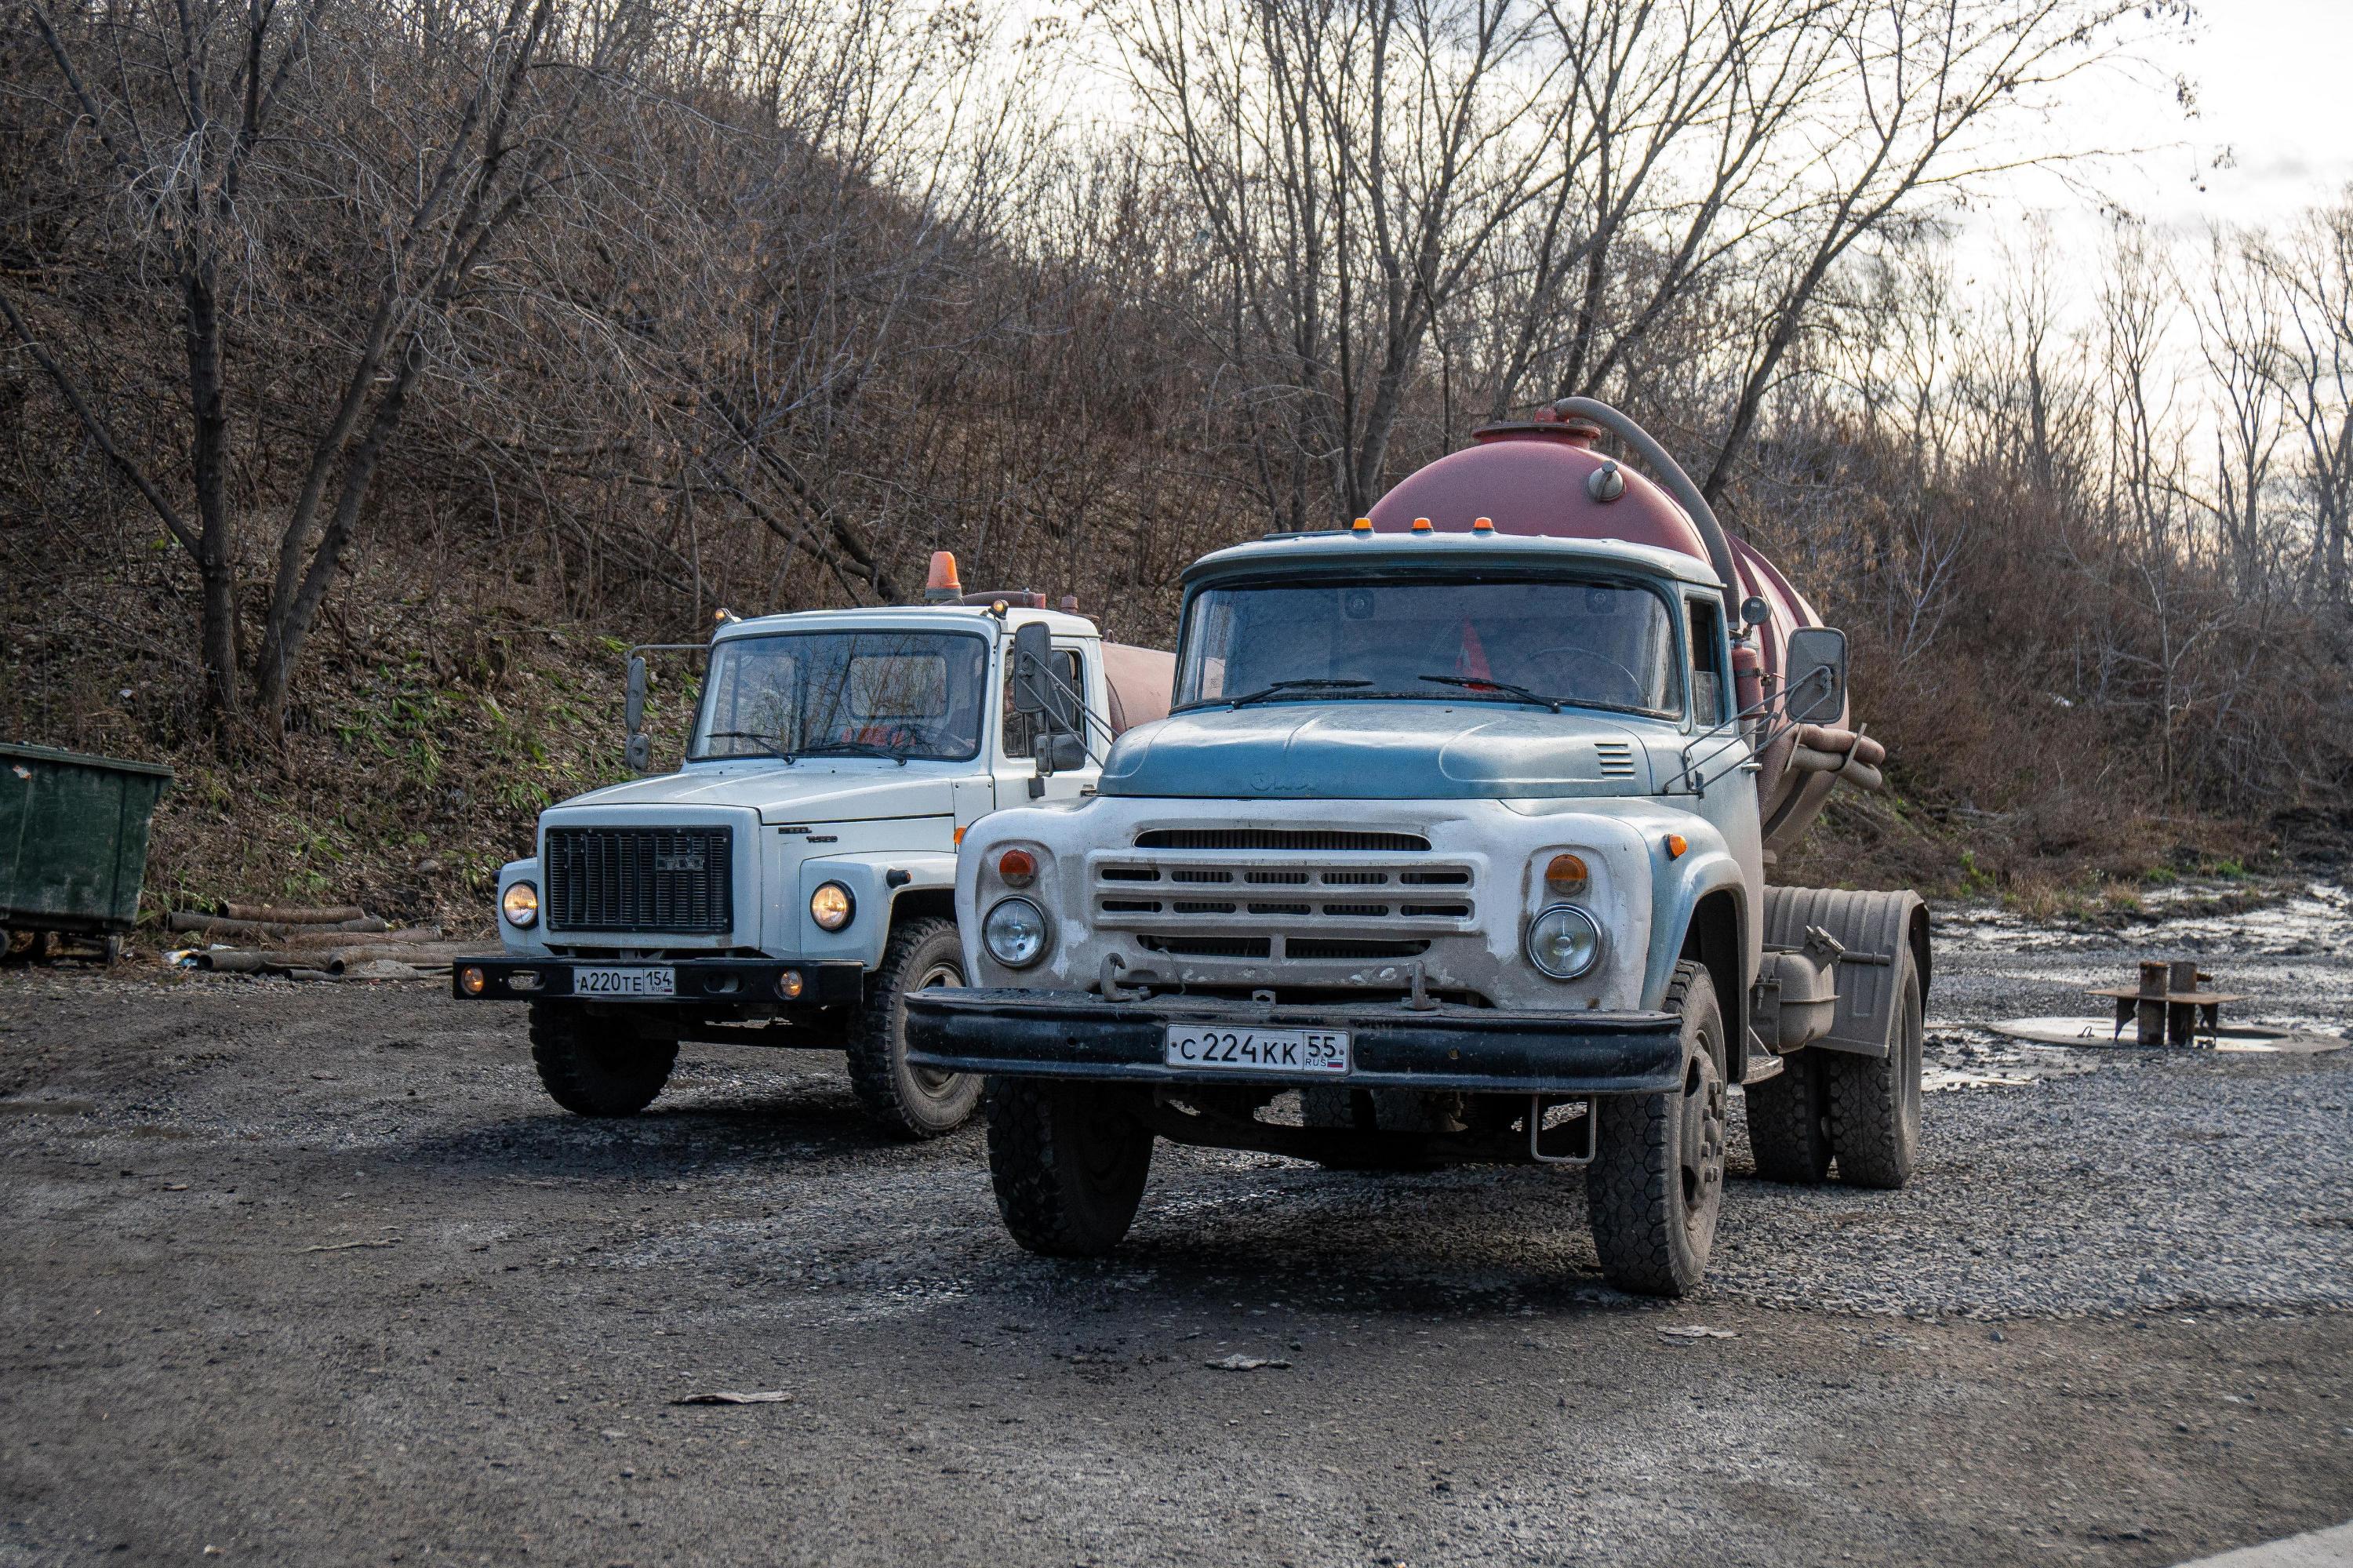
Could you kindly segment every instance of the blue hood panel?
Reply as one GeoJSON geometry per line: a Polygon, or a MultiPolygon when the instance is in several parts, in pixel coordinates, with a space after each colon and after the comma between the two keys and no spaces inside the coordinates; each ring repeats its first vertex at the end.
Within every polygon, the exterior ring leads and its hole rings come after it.
{"type": "Polygon", "coordinates": [[[1645,746],[1634,730],[1574,709],[1558,715],[1498,705],[1359,702],[1283,704],[1183,713],[1129,731],[1115,741],[1102,772],[1098,791],[1104,796],[1199,798],[1476,799],[1575,795],[1642,796],[1652,789],[1645,746]]]}

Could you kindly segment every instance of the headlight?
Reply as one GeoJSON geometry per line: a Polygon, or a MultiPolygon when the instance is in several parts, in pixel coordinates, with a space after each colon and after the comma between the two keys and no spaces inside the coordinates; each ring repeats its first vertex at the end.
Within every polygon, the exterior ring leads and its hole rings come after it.
{"type": "Polygon", "coordinates": [[[1037,906],[1023,898],[1008,898],[998,903],[989,912],[983,924],[984,944],[991,957],[1008,968],[1020,969],[1035,963],[1045,949],[1048,933],[1046,918],[1037,906]]]}
{"type": "Polygon", "coordinates": [[[1530,960],[1546,975],[1559,980],[1573,980],[1589,971],[1599,959],[1601,943],[1599,928],[1592,917],[1581,909],[1568,906],[1556,906],[1541,912],[1529,927],[1526,946],[1530,960]]]}
{"type": "Polygon", "coordinates": [[[853,895],[846,886],[837,882],[828,882],[820,885],[812,895],[809,906],[812,919],[825,932],[837,932],[845,927],[854,916],[855,906],[853,895]]]}
{"type": "Polygon", "coordinates": [[[501,909],[506,921],[518,928],[527,928],[535,925],[539,918],[539,897],[535,885],[527,881],[519,881],[509,885],[501,897],[501,909]]]}

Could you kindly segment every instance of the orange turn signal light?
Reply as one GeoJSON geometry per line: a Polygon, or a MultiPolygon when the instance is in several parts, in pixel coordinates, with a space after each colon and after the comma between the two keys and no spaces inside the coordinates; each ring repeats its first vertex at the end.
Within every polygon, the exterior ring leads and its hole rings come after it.
{"type": "Polygon", "coordinates": [[[967,830],[967,825],[958,825],[954,830],[952,843],[959,848],[967,830]]]}
{"type": "Polygon", "coordinates": [[[467,966],[459,971],[459,984],[468,995],[478,996],[482,994],[486,986],[486,977],[484,971],[478,967],[467,966]]]}
{"type": "Polygon", "coordinates": [[[1027,887],[1034,879],[1037,869],[1035,856],[1021,849],[1009,849],[1001,856],[997,865],[998,876],[1010,887],[1027,887]]]}
{"type": "Polygon", "coordinates": [[[798,969],[787,969],[780,972],[776,982],[776,989],[778,995],[786,1000],[797,1000],[802,995],[805,989],[805,978],[798,969]]]}
{"type": "Polygon", "coordinates": [[[1588,872],[1586,863],[1578,856],[1572,853],[1564,853],[1553,856],[1544,872],[1547,892],[1560,897],[1575,897],[1582,895],[1588,887],[1588,872]]]}
{"type": "Polygon", "coordinates": [[[1680,858],[1688,849],[1688,842],[1683,835],[1672,833],[1666,834],[1663,841],[1664,846],[1671,859],[1680,858]]]}

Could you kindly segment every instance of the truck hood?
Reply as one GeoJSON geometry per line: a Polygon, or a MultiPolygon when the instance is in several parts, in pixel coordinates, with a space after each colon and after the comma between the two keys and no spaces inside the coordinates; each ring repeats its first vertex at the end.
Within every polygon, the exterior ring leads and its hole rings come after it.
{"type": "Polygon", "coordinates": [[[1557,715],[1493,705],[1361,702],[1278,705],[1186,713],[1129,731],[1113,745],[1101,775],[1099,792],[1107,796],[1243,798],[1421,799],[1649,794],[1651,787],[1646,747],[1634,729],[1573,710],[1557,715]]]}
{"type": "Polygon", "coordinates": [[[846,767],[831,762],[803,761],[798,764],[701,768],[607,786],[562,802],[555,812],[577,806],[731,808],[756,810],[764,823],[849,821],[951,814],[955,809],[952,776],[883,764],[846,767]]]}

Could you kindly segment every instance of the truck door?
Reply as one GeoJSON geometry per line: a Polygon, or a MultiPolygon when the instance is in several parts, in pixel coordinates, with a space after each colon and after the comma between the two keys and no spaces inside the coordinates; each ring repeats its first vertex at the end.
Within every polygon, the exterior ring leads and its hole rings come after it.
{"type": "Polygon", "coordinates": [[[1009,687],[1010,654],[1005,656],[1001,676],[999,744],[994,763],[997,805],[1005,808],[1031,803],[1033,800],[1074,799],[1093,783],[1100,772],[1100,759],[1108,743],[1097,720],[1104,710],[1099,671],[1091,669],[1079,643],[1057,641],[1052,647],[1057,678],[1081,694],[1086,714],[1085,733],[1089,759],[1083,768],[1059,772],[1042,780],[1043,792],[1033,796],[1030,785],[1039,779],[1031,745],[1042,731],[1042,716],[1014,712],[1009,687]]]}

